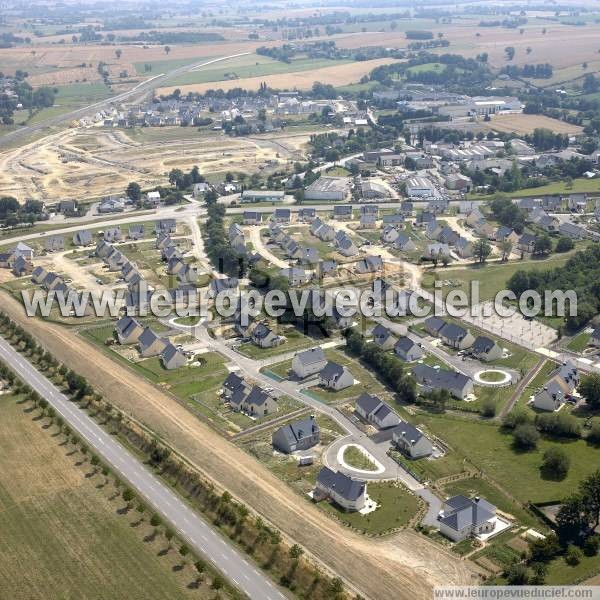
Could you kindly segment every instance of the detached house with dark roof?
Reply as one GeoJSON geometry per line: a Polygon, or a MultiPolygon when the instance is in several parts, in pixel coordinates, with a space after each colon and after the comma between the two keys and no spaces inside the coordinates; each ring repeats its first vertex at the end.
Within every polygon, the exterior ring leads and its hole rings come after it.
{"type": "Polygon", "coordinates": [[[469,348],[473,343],[475,338],[468,330],[454,323],[450,322],[451,323],[445,323],[438,334],[444,344],[456,349],[461,350],[469,348]]]}
{"type": "Polygon", "coordinates": [[[251,330],[250,336],[252,343],[261,348],[269,348],[278,346],[284,342],[285,338],[276,334],[272,329],[263,323],[257,323],[255,327],[251,330]]]}
{"type": "Polygon", "coordinates": [[[296,451],[304,451],[316,445],[320,442],[320,428],[314,417],[310,416],[290,423],[283,426],[276,430],[272,435],[272,444],[274,448],[281,452],[289,454],[296,451]]]}
{"type": "Polygon", "coordinates": [[[423,358],[424,354],[422,349],[418,346],[416,342],[405,336],[399,338],[394,346],[394,352],[398,357],[407,362],[412,362],[423,358]]]}
{"type": "Polygon", "coordinates": [[[461,373],[435,368],[425,364],[418,364],[413,367],[412,372],[416,380],[423,388],[425,392],[430,392],[434,390],[445,389],[453,396],[459,399],[463,399],[473,392],[473,381],[467,376],[461,373]]]}
{"type": "Polygon", "coordinates": [[[273,398],[261,388],[255,385],[244,399],[241,407],[242,411],[253,417],[260,417],[277,412],[277,404],[274,398],[273,398]]]}
{"type": "Polygon", "coordinates": [[[299,379],[303,379],[321,372],[325,367],[328,362],[321,347],[317,347],[311,349],[296,353],[292,361],[292,370],[299,379]]]}
{"type": "Polygon", "coordinates": [[[118,320],[115,326],[117,337],[120,344],[133,344],[138,342],[140,335],[144,332],[144,328],[136,319],[129,316],[124,316],[118,320]]]}
{"type": "Polygon", "coordinates": [[[141,356],[145,358],[160,355],[168,343],[167,339],[159,337],[153,330],[148,327],[147,326],[138,338],[138,343],[141,356]]]}
{"type": "Polygon", "coordinates": [[[319,384],[328,389],[335,391],[339,391],[353,385],[354,383],[354,377],[347,368],[334,362],[329,361],[321,371],[319,374],[319,384]]]}
{"type": "Polygon", "coordinates": [[[396,426],[400,423],[400,419],[396,413],[388,405],[375,395],[364,393],[357,399],[355,406],[355,412],[365,420],[380,429],[385,429],[396,426]]]}
{"type": "Polygon", "coordinates": [[[171,370],[187,365],[187,359],[181,350],[171,343],[168,343],[162,352],[160,356],[161,363],[166,370],[171,370]]]}
{"type": "Polygon", "coordinates": [[[392,442],[400,451],[406,454],[409,458],[414,459],[422,458],[431,455],[433,451],[433,444],[420,430],[409,423],[402,420],[392,431],[392,442]]]}
{"type": "Polygon", "coordinates": [[[447,499],[444,503],[438,518],[440,525],[440,533],[454,541],[458,542],[472,536],[492,533],[496,525],[496,507],[482,498],[476,497],[472,499],[459,495],[447,499]]]}
{"type": "Polygon", "coordinates": [[[391,350],[395,345],[397,340],[390,329],[378,323],[372,330],[373,341],[376,345],[385,350],[391,350]]]}
{"type": "Polygon", "coordinates": [[[470,350],[473,357],[485,362],[501,359],[503,355],[503,350],[497,342],[485,336],[478,336],[475,340],[470,350]]]}
{"type": "Polygon", "coordinates": [[[329,499],[347,511],[359,511],[364,507],[366,498],[366,481],[355,480],[340,472],[335,472],[327,467],[323,467],[317,476],[316,485],[312,495],[315,501],[329,499]]]}
{"type": "Polygon", "coordinates": [[[560,410],[567,400],[574,392],[580,380],[578,369],[573,362],[569,361],[559,367],[552,373],[550,378],[541,389],[534,395],[533,406],[539,410],[552,411],[560,410]]]}

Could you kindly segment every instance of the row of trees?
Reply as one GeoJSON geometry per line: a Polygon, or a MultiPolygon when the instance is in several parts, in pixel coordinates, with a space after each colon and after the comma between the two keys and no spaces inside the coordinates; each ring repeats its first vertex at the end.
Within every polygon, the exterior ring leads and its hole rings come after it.
{"type": "Polygon", "coordinates": [[[577,296],[577,314],[566,316],[566,327],[571,331],[576,331],[589,322],[600,310],[600,246],[593,245],[583,250],[578,252],[568,260],[565,266],[543,271],[535,269],[530,271],[520,270],[513,274],[507,283],[508,288],[518,296],[527,290],[536,290],[544,300],[544,290],[574,290],[577,296]]]}
{"type": "Polygon", "coordinates": [[[414,403],[416,399],[416,383],[410,374],[405,373],[402,361],[392,354],[367,341],[362,335],[353,329],[349,329],[344,332],[348,351],[369,365],[391,388],[397,395],[399,401],[403,402],[414,403]]]}

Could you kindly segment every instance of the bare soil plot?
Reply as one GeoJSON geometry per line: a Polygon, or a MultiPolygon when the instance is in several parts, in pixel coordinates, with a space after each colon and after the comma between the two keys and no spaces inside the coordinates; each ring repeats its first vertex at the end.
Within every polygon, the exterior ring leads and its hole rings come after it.
{"type": "Polygon", "coordinates": [[[358,82],[362,77],[378,66],[399,61],[392,59],[379,59],[367,61],[357,62],[300,72],[245,78],[219,82],[217,86],[214,82],[179,86],[171,86],[157,89],[157,94],[170,94],[178,87],[183,94],[190,92],[204,93],[208,90],[217,87],[226,91],[230,89],[239,87],[251,90],[258,89],[261,83],[266,82],[269,87],[283,89],[289,88],[302,89],[310,89],[315,82],[327,83],[337,86],[358,82]]]}

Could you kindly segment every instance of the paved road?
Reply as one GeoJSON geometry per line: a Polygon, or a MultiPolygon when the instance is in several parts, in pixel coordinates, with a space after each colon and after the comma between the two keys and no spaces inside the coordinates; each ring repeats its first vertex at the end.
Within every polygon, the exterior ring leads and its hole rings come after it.
{"type": "Polygon", "coordinates": [[[217,62],[249,54],[250,52],[225,56],[202,62],[183,66],[170,72],[157,75],[140,83],[130,90],[84,107],[50,118],[30,126],[25,126],[0,137],[0,148],[7,146],[10,142],[51,126],[62,124],[88,116],[93,112],[97,112],[118,102],[122,102],[132,98],[137,95],[146,93],[158,87],[164,86],[168,81],[183,74],[217,62]]]}
{"type": "Polygon", "coordinates": [[[281,600],[287,597],[276,588],[265,575],[252,565],[224,538],[202,519],[119,443],[65,396],[2,338],[0,338],[0,358],[45,399],[106,463],[135,489],[140,496],[177,530],[179,534],[194,551],[210,560],[223,575],[253,600],[281,600]]]}

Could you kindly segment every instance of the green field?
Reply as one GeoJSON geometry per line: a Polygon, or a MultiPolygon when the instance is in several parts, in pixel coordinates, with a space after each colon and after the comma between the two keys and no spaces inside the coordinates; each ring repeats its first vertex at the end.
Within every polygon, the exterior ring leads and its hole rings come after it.
{"type": "Polygon", "coordinates": [[[70,446],[60,446],[61,438],[54,437],[55,427],[46,432],[24,405],[15,403],[13,397],[6,395],[0,398],[0,524],[3,542],[0,548],[0,596],[14,600],[72,599],[103,600],[110,598],[168,598],[174,600],[190,598],[213,598],[214,593],[205,582],[198,590],[186,587],[193,581],[193,568],[189,565],[181,571],[177,571],[178,556],[173,552],[163,556],[160,552],[165,546],[165,540],[143,541],[151,531],[146,512],[145,523],[134,526],[140,515],[135,510],[124,514],[120,510],[124,504],[120,498],[111,500],[115,490],[111,483],[105,487],[103,474],[87,475],[92,472],[89,462],[77,466],[83,455],[72,455],[70,446]]]}
{"type": "Polygon", "coordinates": [[[353,61],[347,60],[312,59],[296,59],[288,63],[275,60],[265,56],[255,55],[249,55],[221,62],[218,67],[211,68],[211,65],[196,71],[188,72],[169,81],[170,86],[177,85],[196,84],[222,81],[227,80],[298,72],[306,71],[345,64],[353,61]]]}
{"type": "MultiPolygon", "coordinates": [[[[540,197],[544,195],[565,194],[582,192],[593,193],[600,193],[600,179],[577,178],[573,180],[571,186],[562,181],[553,182],[547,185],[533,188],[525,188],[506,194],[512,197],[520,197],[533,196],[540,197]]],[[[467,199],[480,199],[482,198],[491,199],[494,197],[473,193],[469,193],[467,199]]]]}
{"type": "Polygon", "coordinates": [[[474,421],[446,415],[421,415],[421,419],[429,429],[445,441],[459,454],[498,483],[503,489],[509,491],[514,498],[523,503],[531,501],[538,502],[560,499],[572,493],[580,480],[596,470],[600,454],[600,449],[593,447],[582,440],[566,441],[553,441],[546,438],[541,439],[536,450],[529,452],[517,452],[512,447],[512,435],[499,429],[498,425],[482,421],[474,421]],[[543,480],[540,471],[543,453],[550,447],[563,447],[571,457],[571,468],[566,478],[561,481],[543,480]]]}
{"type": "Polygon", "coordinates": [[[423,288],[432,289],[436,280],[452,280],[456,285],[442,287],[444,298],[451,290],[461,290],[467,293],[467,297],[471,298],[471,282],[479,282],[479,301],[492,300],[498,292],[506,288],[506,283],[511,276],[519,270],[529,271],[534,269],[545,270],[563,266],[575,250],[570,253],[560,254],[553,254],[543,259],[513,261],[506,263],[488,263],[482,266],[474,265],[466,268],[429,270],[423,278],[423,288]]]}
{"type": "Polygon", "coordinates": [[[212,60],[212,57],[190,57],[192,58],[176,59],[152,60],[133,63],[137,74],[144,75],[150,77],[158,75],[162,73],[168,73],[181,67],[192,64],[201,64],[212,60]],[[145,67],[146,64],[150,65],[151,70],[146,72],[145,67]]]}

